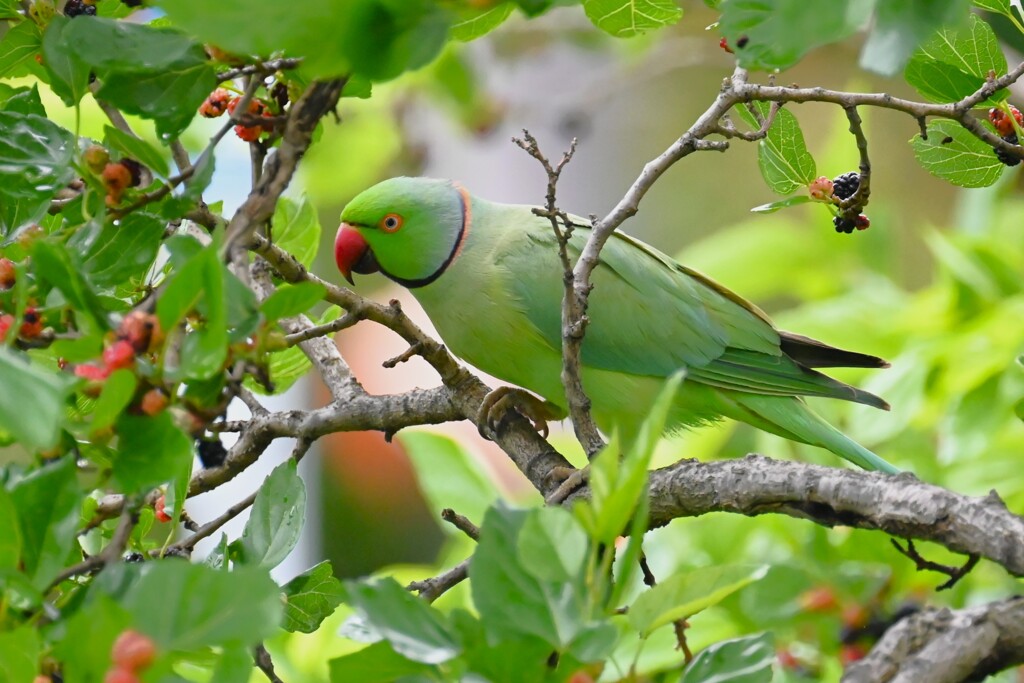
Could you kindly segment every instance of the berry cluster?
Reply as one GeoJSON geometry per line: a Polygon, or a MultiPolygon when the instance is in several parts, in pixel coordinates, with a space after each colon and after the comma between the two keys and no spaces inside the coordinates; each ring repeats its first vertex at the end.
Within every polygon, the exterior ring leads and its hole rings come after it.
{"type": "MultiPolygon", "coordinates": [[[[849,199],[854,196],[860,185],[860,175],[856,172],[849,172],[832,179],[822,176],[811,182],[808,186],[808,190],[812,198],[818,201],[827,202],[838,206],[841,202],[849,199]]],[[[861,213],[854,219],[850,219],[841,214],[834,216],[833,222],[836,232],[849,234],[856,230],[864,230],[870,226],[870,221],[866,215],[861,213]]]]}
{"type": "MultiPolygon", "coordinates": [[[[124,318],[119,328],[116,339],[103,350],[101,364],[82,364],[75,367],[74,372],[76,376],[95,382],[101,382],[117,369],[134,367],[137,354],[145,353],[163,338],[156,317],[147,313],[135,311],[124,318]]],[[[155,405],[152,399],[150,405],[155,405]]],[[[164,407],[160,406],[157,412],[164,407]]]]}
{"type": "Polygon", "coordinates": [[[226,112],[239,119],[249,119],[248,125],[244,123],[234,126],[235,134],[241,139],[248,142],[255,142],[263,132],[273,132],[274,124],[271,119],[274,115],[268,103],[258,98],[251,99],[243,116],[236,116],[236,109],[242,97],[234,96],[225,88],[218,88],[211,93],[199,108],[198,113],[207,118],[218,118],[226,112]],[[254,118],[266,118],[267,122],[261,122],[254,125],[250,122],[254,118]]]}
{"type": "MultiPolygon", "coordinates": [[[[42,316],[34,306],[27,306],[23,314],[21,323],[18,329],[18,338],[24,340],[30,340],[35,339],[41,335],[44,328],[42,316]]],[[[17,322],[14,316],[10,314],[0,314],[0,344],[4,341],[9,331],[17,322]]]]}
{"type": "MultiPolygon", "coordinates": [[[[1005,142],[1014,145],[1018,145],[1018,138],[1014,124],[1014,119],[1018,128],[1024,125],[1024,117],[1016,107],[1009,105],[1009,109],[1013,119],[1000,108],[991,108],[987,114],[990,121],[1005,142]]],[[[995,155],[1000,162],[1008,166],[1015,166],[1021,163],[1020,158],[1001,149],[995,149],[995,155]]]]}
{"type": "Polygon", "coordinates": [[[157,651],[156,646],[152,639],[141,633],[130,629],[122,632],[114,642],[111,651],[112,668],[108,670],[104,678],[104,683],[140,683],[139,673],[151,666],[156,657],[157,651]]]}

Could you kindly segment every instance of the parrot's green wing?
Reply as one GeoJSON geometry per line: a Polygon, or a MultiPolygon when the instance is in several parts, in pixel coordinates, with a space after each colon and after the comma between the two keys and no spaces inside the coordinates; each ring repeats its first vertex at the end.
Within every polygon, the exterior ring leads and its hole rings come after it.
{"type": "MultiPolygon", "coordinates": [[[[834,380],[797,362],[802,351],[810,355],[831,348],[811,340],[778,332],[759,309],[705,276],[690,269],[634,238],[616,232],[606,243],[593,278],[595,288],[588,313],[591,322],[581,351],[584,366],[645,376],[665,377],[685,366],[689,380],[722,389],[773,396],[824,396],[854,401],[884,408],[888,406],[879,397],[834,380]],[[796,350],[795,357],[783,352],[783,344],[796,350]]],[[[549,222],[524,213],[516,230],[506,230],[503,236],[508,241],[500,259],[511,273],[541,272],[541,268],[561,272],[556,242],[549,222]]],[[[543,337],[556,349],[560,348],[560,287],[551,287],[535,278],[514,278],[515,296],[523,301],[525,312],[543,337]]],[[[574,261],[591,231],[586,227],[577,227],[569,245],[574,261]]],[[[843,351],[853,359],[868,357],[843,351]]]]}

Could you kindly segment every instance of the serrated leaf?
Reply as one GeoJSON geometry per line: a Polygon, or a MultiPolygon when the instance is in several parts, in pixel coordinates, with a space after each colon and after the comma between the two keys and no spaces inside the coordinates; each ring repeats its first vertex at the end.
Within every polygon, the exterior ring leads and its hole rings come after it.
{"type": "Polygon", "coordinates": [[[27,357],[13,351],[4,345],[0,345],[0,375],[3,379],[3,388],[0,392],[0,429],[10,434],[25,447],[31,449],[50,448],[56,444],[65,418],[64,406],[68,383],[60,376],[29,363],[27,357]]]}
{"type": "Polygon", "coordinates": [[[325,287],[318,283],[306,281],[293,285],[284,283],[260,304],[260,310],[268,322],[274,322],[283,318],[293,317],[307,312],[310,308],[323,299],[326,292],[325,287]]]}
{"type": "Polygon", "coordinates": [[[874,3],[860,0],[748,0],[730,0],[721,5],[720,30],[730,45],[737,46],[740,38],[745,38],[744,47],[735,49],[735,55],[741,66],[750,69],[770,71],[777,69],[784,70],[795,64],[814,48],[841,40],[859,30],[869,19],[874,3]]]}
{"type": "Polygon", "coordinates": [[[453,40],[468,42],[487,34],[502,24],[511,14],[515,6],[510,2],[504,2],[493,7],[482,9],[474,8],[470,6],[460,9],[450,30],[450,35],[453,40]]]}
{"type": "Polygon", "coordinates": [[[909,141],[918,161],[928,172],[953,184],[964,187],[986,187],[996,182],[1006,167],[996,158],[994,150],[954,121],[940,119],[930,121],[927,126],[928,138],[924,139],[919,134],[909,141]]]}
{"type": "Polygon", "coordinates": [[[754,213],[765,213],[763,214],[773,213],[782,209],[808,203],[815,201],[810,197],[805,195],[798,195],[778,201],[764,204],[749,209],[754,213]]]}
{"type": "Polygon", "coordinates": [[[88,281],[79,264],[75,261],[66,245],[46,240],[40,240],[34,244],[32,251],[32,264],[37,276],[51,284],[62,292],[67,302],[74,308],[80,320],[89,320],[96,331],[110,327],[107,312],[92,283],[88,281]]]}
{"type": "Polygon", "coordinates": [[[568,582],[579,576],[587,557],[588,541],[586,533],[570,512],[562,508],[545,507],[531,510],[525,520],[517,541],[517,556],[524,569],[538,579],[555,582],[568,582]]]}
{"type": "Polygon", "coordinates": [[[437,514],[445,507],[455,509],[477,523],[481,521],[488,507],[498,500],[499,492],[493,480],[484,469],[478,459],[457,441],[440,434],[423,431],[404,431],[399,434],[398,439],[415,469],[418,482],[432,514],[437,514]]]}
{"type": "Polygon", "coordinates": [[[90,68],[78,56],[67,34],[71,27],[72,21],[63,15],[58,15],[52,19],[42,37],[42,54],[43,64],[50,77],[50,87],[62,100],[67,106],[76,106],[88,89],[90,68]]]}
{"type": "Polygon", "coordinates": [[[903,68],[916,47],[942,27],[962,24],[969,16],[970,0],[904,0],[900,2],[877,2],[875,15],[869,36],[861,51],[860,64],[863,68],[885,75],[893,75],[903,68]]]}
{"type": "Polygon", "coordinates": [[[113,464],[113,475],[128,493],[143,492],[174,479],[190,465],[193,457],[192,440],[175,425],[169,411],[164,411],[155,416],[122,415],[116,424],[119,438],[119,449],[113,464]]]}
{"type": "Polygon", "coordinates": [[[586,627],[583,600],[584,588],[573,582],[552,582],[539,579],[523,567],[517,551],[520,534],[529,512],[510,509],[499,503],[488,511],[481,527],[480,539],[469,565],[470,587],[474,603],[490,634],[496,638],[515,639],[529,636],[542,639],[555,649],[565,649],[586,627]]]}
{"type": "Polygon", "coordinates": [[[452,630],[441,613],[407,591],[391,577],[370,579],[358,582],[350,581],[345,583],[348,604],[372,627],[382,635],[398,653],[413,661],[429,664],[439,664],[450,660],[459,655],[461,648],[452,630]]]}
{"type": "Polygon", "coordinates": [[[325,618],[331,615],[343,601],[344,591],[341,582],[334,576],[330,562],[325,560],[290,581],[282,588],[286,597],[284,629],[293,632],[312,633],[316,631],[325,618]]]}
{"type": "Polygon", "coordinates": [[[768,569],[767,565],[748,566],[740,565],[723,565],[699,568],[669,577],[640,595],[630,607],[629,621],[644,637],[659,627],[679,619],[685,619],[719,602],[736,591],[764,577],[768,569]]]}
{"type": "Polygon", "coordinates": [[[271,229],[274,242],[281,248],[295,256],[298,261],[309,269],[320,245],[321,228],[316,210],[306,195],[302,195],[297,201],[283,196],[275,208],[271,229]]]}
{"type": "Polygon", "coordinates": [[[13,71],[41,49],[41,33],[34,21],[24,20],[16,24],[7,31],[0,42],[0,78],[13,71]]]}
{"type": "MultiPolygon", "coordinates": [[[[23,216],[36,215],[40,207],[47,207],[51,198],[75,176],[75,171],[71,166],[75,145],[74,135],[42,116],[26,115],[11,111],[0,111],[0,129],[5,133],[0,138],[0,206],[23,199],[27,204],[18,213],[23,216]]],[[[8,218],[2,228],[2,236],[6,236],[21,224],[11,224],[8,218]]]]}
{"type": "Polygon", "coordinates": [[[676,23],[682,16],[682,9],[672,0],[583,0],[583,7],[586,14],[597,27],[614,36],[624,38],[636,36],[647,31],[676,23]]]}
{"type": "Polygon", "coordinates": [[[113,425],[123,411],[130,403],[134,395],[137,383],[134,371],[124,368],[115,371],[104,381],[102,391],[95,404],[91,428],[92,433],[96,433],[113,425]]]}
{"type": "Polygon", "coordinates": [[[141,278],[155,261],[166,228],[161,220],[147,213],[135,212],[120,219],[117,223],[90,223],[77,231],[68,242],[69,247],[76,253],[81,255],[82,271],[88,276],[89,282],[100,288],[111,288],[128,283],[132,278],[141,278]]]}
{"type": "Polygon", "coordinates": [[[18,516],[12,498],[5,488],[0,485],[0,571],[17,568],[21,557],[22,539],[18,521],[18,516]]]}
{"type": "MultiPolygon", "coordinates": [[[[271,381],[274,386],[274,394],[280,394],[288,389],[310,369],[311,363],[298,344],[283,350],[270,354],[268,369],[271,381]]],[[[338,306],[334,305],[327,309],[321,317],[315,321],[315,325],[322,325],[333,321],[341,315],[341,310],[338,306]]],[[[266,390],[248,377],[244,385],[257,393],[266,394],[266,390]]]]}
{"type": "Polygon", "coordinates": [[[685,670],[679,683],[771,683],[773,675],[773,665],[777,656],[772,633],[764,633],[756,635],[722,641],[714,644],[699,653],[685,670]]]}
{"type": "Polygon", "coordinates": [[[105,140],[108,146],[119,151],[127,157],[137,160],[160,177],[167,178],[169,174],[169,166],[163,154],[143,139],[122,131],[111,126],[105,126],[104,131],[105,140]]]}
{"type": "Polygon", "coordinates": [[[7,683],[26,683],[34,678],[37,671],[40,646],[40,639],[39,632],[35,626],[27,624],[7,632],[0,632],[0,681],[7,683]]]}
{"type": "MultiPolygon", "coordinates": [[[[768,186],[778,194],[786,195],[813,181],[816,175],[816,165],[806,146],[799,124],[795,116],[785,108],[778,112],[765,138],[758,143],[759,167],[768,186]]],[[[762,106],[762,115],[767,115],[767,106],[762,106]]]]}
{"type": "Polygon", "coordinates": [[[972,4],[981,9],[999,13],[1011,18],[1014,18],[1011,6],[1011,0],[973,0],[972,4]]]}
{"type": "Polygon", "coordinates": [[[267,570],[256,567],[235,567],[229,572],[186,562],[155,562],[129,590],[122,603],[132,613],[137,629],[153,638],[161,649],[188,651],[211,646],[232,645],[253,645],[274,633],[278,628],[283,610],[279,588],[271,579],[267,570]]]}
{"type": "Polygon", "coordinates": [[[64,566],[75,541],[76,526],[79,520],[79,507],[82,496],[75,478],[75,462],[73,457],[65,456],[60,461],[41,467],[15,483],[10,489],[11,499],[17,512],[22,542],[22,557],[23,571],[36,589],[45,588],[64,566]]]}
{"type": "Polygon", "coordinates": [[[390,683],[411,677],[407,680],[420,680],[412,677],[419,675],[428,681],[435,667],[411,660],[397,653],[387,641],[374,644],[358,651],[329,661],[330,677],[331,683],[349,683],[356,680],[362,683],[390,683]]]}
{"type": "MultiPolygon", "coordinates": [[[[956,29],[946,28],[941,30],[916,51],[906,66],[904,77],[923,97],[934,102],[954,102],[974,93],[984,84],[990,71],[998,76],[1007,73],[1007,63],[994,32],[987,23],[975,15],[971,15],[966,26],[956,29]]],[[[1008,97],[1008,90],[1002,89],[977,106],[990,106],[1008,97]]]]}
{"type": "Polygon", "coordinates": [[[297,473],[296,460],[290,459],[274,469],[267,477],[258,492],[241,538],[243,561],[247,564],[260,566],[271,569],[284,560],[298,542],[305,519],[306,492],[304,483],[297,473]]]}

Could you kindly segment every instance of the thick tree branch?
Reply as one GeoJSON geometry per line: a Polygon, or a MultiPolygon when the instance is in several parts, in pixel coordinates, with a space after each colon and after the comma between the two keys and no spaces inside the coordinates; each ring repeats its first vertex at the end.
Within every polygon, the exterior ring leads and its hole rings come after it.
{"type": "MultiPolygon", "coordinates": [[[[652,472],[650,482],[650,526],[657,527],[679,517],[690,517],[721,511],[753,516],[776,513],[813,521],[824,526],[843,526],[880,530],[899,538],[932,541],[958,553],[981,556],[1002,566],[1014,576],[1024,576],[1024,518],[1010,512],[994,491],[984,498],[970,497],[921,481],[909,473],[892,476],[875,473],[780,461],[752,454],[743,459],[704,463],[689,459],[652,472]]],[[[586,488],[575,495],[586,495],[586,488]]]]}
{"type": "Polygon", "coordinates": [[[901,620],[890,628],[868,656],[850,666],[842,678],[843,683],[912,683],[922,681],[933,683],[958,683],[962,681],[980,681],[989,675],[1012,666],[1024,664],[1024,598],[1018,597],[960,610],[938,609],[924,610],[901,620]]]}

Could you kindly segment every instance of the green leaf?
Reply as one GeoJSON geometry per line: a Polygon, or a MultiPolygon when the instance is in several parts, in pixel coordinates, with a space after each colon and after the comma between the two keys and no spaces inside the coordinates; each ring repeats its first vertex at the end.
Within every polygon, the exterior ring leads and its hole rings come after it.
{"type": "Polygon", "coordinates": [[[191,439],[175,425],[169,411],[164,411],[153,417],[123,414],[117,422],[117,431],[119,438],[119,451],[113,463],[113,475],[127,493],[143,492],[174,479],[191,464],[193,456],[191,439]]]}
{"type": "Polygon", "coordinates": [[[478,460],[458,442],[446,436],[425,431],[402,431],[398,439],[416,471],[418,484],[427,501],[427,506],[433,515],[445,508],[455,509],[477,523],[482,520],[486,511],[499,497],[499,492],[492,479],[483,468],[478,460]]]}
{"type": "Polygon", "coordinates": [[[7,31],[0,40],[0,78],[5,76],[27,60],[33,57],[41,49],[41,33],[35,22],[28,20],[23,20],[16,24],[7,31]]]}
{"type": "Polygon", "coordinates": [[[172,278],[157,303],[157,314],[160,320],[162,329],[171,330],[192,309],[198,307],[202,313],[203,322],[185,336],[181,352],[180,365],[176,374],[189,379],[210,379],[222,371],[227,354],[228,335],[227,330],[224,275],[224,269],[218,257],[216,248],[212,246],[198,251],[191,256],[172,278]]]}
{"type": "Polygon", "coordinates": [[[524,569],[538,579],[554,582],[568,582],[580,576],[587,557],[588,541],[587,534],[567,509],[546,507],[532,510],[526,518],[518,538],[517,556],[524,569]]]}
{"type": "Polygon", "coordinates": [[[1012,11],[1011,0],[973,0],[972,4],[981,9],[998,13],[1010,18],[1015,18],[1012,11]]]}
{"type": "Polygon", "coordinates": [[[919,135],[909,140],[918,161],[929,173],[961,187],[983,187],[991,185],[997,181],[1006,167],[996,158],[994,150],[954,121],[942,119],[929,121],[927,128],[928,138],[924,139],[919,135]]]}
{"type": "Polygon", "coordinates": [[[50,87],[69,107],[78,105],[88,88],[90,71],[89,66],[79,58],[68,35],[73,21],[58,14],[48,25],[42,39],[42,52],[43,64],[50,77],[50,87]]]}
{"type": "Polygon", "coordinates": [[[870,34],[861,51],[860,64],[862,68],[890,76],[902,69],[917,46],[943,26],[962,24],[969,16],[970,0],[904,0],[900,2],[880,2],[876,4],[876,11],[870,34]]]}
{"type": "MultiPolygon", "coordinates": [[[[299,346],[296,345],[282,351],[275,352],[270,355],[269,370],[270,377],[274,387],[274,394],[283,393],[308,371],[311,366],[310,362],[299,346]]],[[[337,319],[341,312],[339,307],[335,305],[328,308],[314,324],[322,325],[337,319]]],[[[245,385],[252,390],[262,394],[267,392],[258,384],[247,378],[245,385]]]]}
{"type": "Polygon", "coordinates": [[[801,60],[803,56],[816,47],[839,41],[860,29],[869,19],[874,3],[861,0],[749,0],[729,0],[722,3],[719,29],[731,46],[737,46],[741,37],[746,39],[742,48],[735,47],[736,58],[744,68],[768,71],[787,69],[801,60]]]}
{"type": "Polygon", "coordinates": [[[307,268],[310,268],[318,250],[322,231],[316,210],[304,193],[298,201],[282,196],[275,208],[271,229],[274,242],[281,248],[290,253],[307,268]]]}
{"type": "MultiPolygon", "coordinates": [[[[43,117],[35,115],[25,115],[11,111],[0,111],[0,129],[5,133],[0,138],[0,205],[24,199],[28,204],[18,213],[23,216],[36,215],[40,208],[48,207],[51,197],[76,176],[71,164],[75,146],[74,135],[43,117]]],[[[20,225],[5,221],[5,225],[0,226],[0,235],[5,236],[20,225]]]]}
{"type": "Polygon", "coordinates": [[[54,650],[63,665],[64,681],[102,681],[106,672],[111,666],[111,651],[113,643],[119,634],[131,625],[131,619],[128,613],[113,600],[102,594],[90,597],[88,608],[78,610],[65,623],[65,634],[54,650]]]}
{"type": "Polygon", "coordinates": [[[38,630],[31,625],[25,625],[5,633],[0,631],[0,683],[27,683],[34,678],[38,670],[38,660],[40,652],[40,638],[38,630]]]}
{"type": "Polygon", "coordinates": [[[419,675],[428,680],[435,667],[411,660],[397,653],[386,640],[371,645],[361,650],[329,661],[331,683],[349,683],[356,680],[362,683],[388,683],[419,675]]]}
{"type": "Polygon", "coordinates": [[[676,23],[682,16],[682,9],[672,0],[583,0],[583,8],[589,19],[599,28],[615,37],[628,38],[641,34],[647,31],[676,23]]]}
{"type": "Polygon", "coordinates": [[[110,288],[129,283],[133,279],[142,278],[153,264],[164,236],[165,226],[161,220],[149,213],[133,212],[115,223],[107,222],[102,223],[92,222],[76,232],[68,242],[69,248],[81,256],[82,271],[87,275],[89,282],[99,288],[110,288]]]}
{"type": "Polygon", "coordinates": [[[160,177],[167,178],[170,172],[167,160],[163,154],[147,142],[136,136],[122,131],[111,126],[104,126],[104,136],[107,146],[120,152],[127,157],[137,160],[160,177]]]}
{"type": "Polygon", "coordinates": [[[699,653],[685,670],[679,683],[771,683],[773,676],[773,665],[777,656],[774,644],[774,638],[770,632],[722,641],[714,644],[699,653]]]}
{"type": "MultiPolygon", "coordinates": [[[[985,83],[988,73],[992,70],[997,76],[1007,73],[1007,64],[996,37],[990,26],[976,15],[971,15],[966,26],[959,29],[942,29],[914,53],[904,72],[904,77],[925,98],[934,102],[955,102],[975,92],[985,83]]],[[[1009,97],[1006,89],[997,92],[978,106],[990,106],[1009,97]]]]}
{"type": "Polygon", "coordinates": [[[290,581],[282,588],[286,597],[284,629],[293,632],[312,633],[316,631],[325,618],[331,615],[343,601],[345,595],[341,582],[334,577],[332,567],[329,561],[325,560],[290,581]]]}
{"type": "Polygon", "coordinates": [[[767,565],[721,565],[695,569],[683,574],[674,575],[641,594],[629,609],[629,622],[645,637],[659,627],[679,619],[685,619],[719,602],[731,594],[764,577],[768,569],[767,565]]]}
{"type": "Polygon", "coordinates": [[[287,557],[298,541],[305,519],[306,493],[304,483],[297,473],[297,464],[292,458],[272,470],[259,490],[241,538],[244,562],[251,565],[256,565],[270,569],[276,566],[287,557]]]}
{"type": "Polygon", "coordinates": [[[345,582],[347,601],[361,618],[389,642],[396,652],[411,660],[427,664],[439,664],[450,660],[459,655],[461,647],[454,634],[441,613],[407,591],[392,578],[386,577],[357,582],[353,581],[345,582]]]}
{"type": "Polygon", "coordinates": [[[125,408],[130,404],[136,390],[137,382],[134,371],[123,368],[115,371],[104,381],[102,391],[95,404],[91,429],[94,434],[114,424],[125,408]]]}
{"type": "Polygon", "coordinates": [[[15,483],[10,490],[11,498],[17,511],[22,541],[22,560],[25,574],[31,578],[33,587],[44,589],[56,576],[63,567],[75,542],[76,527],[79,520],[79,505],[82,497],[75,478],[75,459],[71,456],[66,456],[59,461],[42,467],[15,483]]]}
{"type": "Polygon", "coordinates": [[[38,84],[33,84],[31,88],[21,88],[15,89],[13,94],[4,101],[0,109],[17,113],[24,115],[34,115],[46,117],[46,112],[41,100],[38,88],[38,84]]]}
{"type": "Polygon", "coordinates": [[[230,645],[224,648],[217,659],[213,675],[210,680],[219,683],[248,683],[252,675],[254,669],[252,656],[246,647],[239,645],[230,645]]]}
{"type": "Polygon", "coordinates": [[[321,301],[326,293],[326,288],[318,283],[306,281],[294,285],[288,284],[283,284],[260,305],[260,309],[268,322],[274,322],[280,319],[291,317],[307,312],[312,306],[321,301]]]}
{"type": "Polygon", "coordinates": [[[228,339],[230,343],[237,343],[245,340],[256,332],[260,324],[260,316],[255,293],[222,264],[222,272],[225,288],[225,321],[229,332],[228,339]]]}
{"type": "Polygon", "coordinates": [[[585,627],[583,611],[582,587],[576,587],[574,583],[558,583],[542,581],[524,569],[519,558],[518,549],[520,534],[529,512],[506,508],[500,503],[488,511],[483,523],[479,542],[470,562],[469,573],[473,601],[490,633],[499,638],[539,637],[556,649],[565,649],[585,627]]]}
{"type": "Polygon", "coordinates": [[[510,2],[504,2],[493,7],[480,9],[467,6],[459,10],[455,23],[451,26],[450,35],[453,40],[468,42],[483,36],[500,26],[511,14],[515,6],[510,2]]]}
{"type": "Polygon", "coordinates": [[[68,384],[62,377],[27,362],[26,358],[0,344],[0,375],[3,379],[3,389],[0,393],[0,429],[9,433],[26,448],[34,450],[49,448],[56,444],[65,418],[64,407],[68,384]]]}
{"type": "Polygon", "coordinates": [[[158,134],[165,139],[177,138],[193,119],[198,108],[217,84],[216,71],[203,57],[203,61],[178,64],[161,71],[137,73],[116,71],[107,76],[97,94],[98,98],[106,100],[125,112],[154,120],[158,134]]]}
{"type": "Polygon", "coordinates": [[[236,567],[229,572],[186,562],[155,562],[129,591],[122,602],[132,615],[137,628],[153,638],[162,650],[193,650],[205,647],[228,645],[253,645],[276,632],[280,623],[283,609],[278,586],[271,580],[267,571],[257,567],[236,567]]]}
{"type": "MultiPolygon", "coordinates": [[[[798,121],[792,113],[782,108],[777,114],[765,138],[758,142],[759,167],[767,185],[778,194],[787,195],[808,184],[814,180],[816,175],[816,165],[806,146],[798,121]]],[[[744,120],[754,128],[758,127],[757,120],[746,107],[741,105],[735,108],[744,120]]],[[[757,107],[762,117],[768,116],[770,104],[756,101],[753,106],[757,107]]]]}
{"type": "Polygon", "coordinates": [[[669,378],[652,406],[636,440],[624,457],[620,457],[620,447],[617,437],[613,438],[605,449],[594,458],[591,467],[590,484],[593,495],[587,503],[576,506],[574,512],[595,541],[611,544],[623,533],[640,507],[638,503],[646,490],[648,475],[648,467],[656,445],[661,436],[670,406],[685,376],[680,372],[669,378]]]}
{"type": "Polygon", "coordinates": [[[756,213],[773,213],[782,209],[798,205],[809,203],[815,201],[807,195],[797,195],[785,199],[753,207],[750,211],[756,213]]]}
{"type": "Polygon", "coordinates": [[[0,486],[0,571],[18,568],[21,556],[22,541],[17,512],[11,495],[4,488],[0,486]]]}
{"type": "Polygon", "coordinates": [[[84,319],[90,322],[94,330],[103,330],[109,328],[106,309],[96,293],[94,285],[87,280],[79,264],[75,262],[66,246],[57,242],[41,240],[34,244],[32,251],[32,262],[36,275],[61,291],[67,301],[75,310],[80,322],[84,319]]]}

